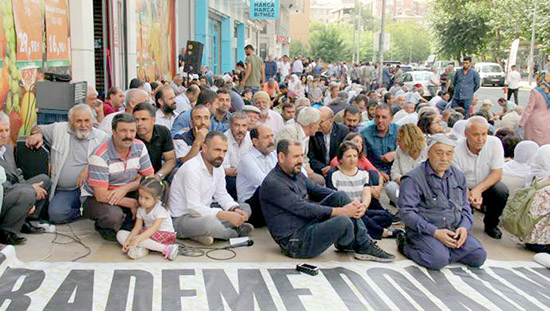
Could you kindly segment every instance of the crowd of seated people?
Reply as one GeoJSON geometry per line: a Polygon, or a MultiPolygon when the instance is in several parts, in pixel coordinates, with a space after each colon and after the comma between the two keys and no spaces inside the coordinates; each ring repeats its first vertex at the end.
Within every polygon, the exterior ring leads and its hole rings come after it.
{"type": "MultiPolygon", "coordinates": [[[[177,239],[190,239],[208,246],[215,241],[251,235],[254,228],[266,226],[283,253],[289,257],[305,258],[317,256],[334,244],[339,251],[350,251],[358,260],[393,261],[395,256],[381,249],[373,240],[394,237],[400,252],[423,267],[438,269],[456,261],[476,268],[484,263],[487,255],[479,239],[470,234],[477,212],[483,213],[484,235],[501,240],[500,217],[518,191],[550,180],[549,147],[530,123],[529,134],[536,140],[521,139],[521,129],[525,124],[521,109],[503,102],[504,111],[495,117],[488,113],[476,113],[476,97],[453,102],[448,92],[438,92],[437,100],[428,103],[418,87],[410,91],[400,85],[375,88],[374,84],[349,83],[341,76],[320,77],[305,70],[288,79],[279,75],[268,77],[262,89],[243,87],[238,74],[183,80],[179,74],[171,81],[154,81],[154,86],[137,78],[132,80],[128,88],[112,87],[100,109],[96,104],[98,92],[90,86],[87,103],[72,106],[67,121],[35,126],[26,140],[26,148],[34,149],[49,146],[50,174],[26,179],[15,163],[8,116],[0,112],[0,165],[5,174],[0,222],[0,243],[17,245],[26,241],[19,233],[39,233],[44,231],[32,221],[39,219],[62,225],[85,218],[93,220],[98,233],[106,240],[119,242],[130,258],[137,259],[153,251],[161,253],[168,259],[174,259],[178,252],[177,239]],[[383,205],[382,195],[387,195],[391,204],[383,205]],[[501,124],[513,124],[513,128],[500,129],[501,124]],[[288,86],[292,96],[282,93],[288,86]]],[[[519,238],[527,248],[536,252],[548,252],[550,245],[550,186],[539,188],[530,204],[533,213],[541,217],[528,234],[519,238]]],[[[550,83],[543,78],[539,87],[533,90],[527,113],[539,108],[539,92],[548,92],[550,83]]]]}

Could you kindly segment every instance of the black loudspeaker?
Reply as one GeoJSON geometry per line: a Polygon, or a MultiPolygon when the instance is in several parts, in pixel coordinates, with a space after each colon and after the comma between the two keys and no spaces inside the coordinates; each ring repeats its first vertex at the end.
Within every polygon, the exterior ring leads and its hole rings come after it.
{"type": "Polygon", "coordinates": [[[188,41],[186,45],[186,53],[184,59],[184,72],[189,73],[199,74],[201,66],[204,44],[200,42],[194,41],[188,41]]]}

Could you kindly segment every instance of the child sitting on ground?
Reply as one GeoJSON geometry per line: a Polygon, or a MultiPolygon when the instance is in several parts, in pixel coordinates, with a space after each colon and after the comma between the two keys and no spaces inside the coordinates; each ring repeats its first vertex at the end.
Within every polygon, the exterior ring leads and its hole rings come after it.
{"type": "Polygon", "coordinates": [[[124,230],[120,230],[117,234],[117,240],[122,246],[122,251],[126,253],[131,259],[137,259],[148,255],[149,250],[161,252],[166,259],[173,260],[178,256],[178,246],[176,243],[176,233],[169,213],[162,203],[167,197],[167,184],[154,178],[142,178],[138,191],[139,195],[138,201],[139,205],[136,216],[136,221],[134,227],[131,232],[124,230]]]}

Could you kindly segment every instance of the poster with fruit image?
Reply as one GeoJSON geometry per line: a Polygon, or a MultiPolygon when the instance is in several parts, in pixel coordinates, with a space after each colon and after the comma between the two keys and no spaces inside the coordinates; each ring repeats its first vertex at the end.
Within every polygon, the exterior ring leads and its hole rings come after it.
{"type": "Polygon", "coordinates": [[[42,0],[0,0],[0,63],[0,103],[2,110],[9,115],[11,136],[13,143],[20,136],[29,134],[37,119],[36,98],[36,83],[43,78],[41,72],[46,71],[60,73],[70,73],[69,65],[63,67],[45,68],[44,53],[45,40],[44,33],[44,16],[42,0]],[[32,21],[24,16],[33,16],[32,21]]]}

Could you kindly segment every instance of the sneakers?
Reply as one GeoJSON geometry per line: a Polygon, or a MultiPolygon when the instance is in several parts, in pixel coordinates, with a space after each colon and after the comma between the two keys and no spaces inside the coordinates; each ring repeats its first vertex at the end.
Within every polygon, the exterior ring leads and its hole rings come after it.
{"type": "Polygon", "coordinates": [[[243,223],[240,227],[236,228],[237,233],[238,231],[238,236],[240,237],[247,236],[254,230],[254,226],[252,224],[248,223],[243,223]]]}
{"type": "Polygon", "coordinates": [[[397,247],[399,252],[403,253],[403,247],[408,244],[408,242],[405,231],[401,229],[396,229],[398,230],[393,230],[393,234],[396,239],[396,241],[397,247]]]}
{"type": "Polygon", "coordinates": [[[191,240],[199,243],[203,245],[212,245],[214,241],[214,238],[211,236],[203,235],[205,236],[200,236],[190,237],[191,240]]]}
{"type": "Polygon", "coordinates": [[[130,249],[127,254],[131,259],[138,259],[146,256],[149,254],[149,250],[145,248],[137,246],[130,249]]]}
{"type": "Polygon", "coordinates": [[[172,245],[167,245],[163,251],[163,254],[166,260],[167,259],[174,261],[178,255],[178,248],[179,248],[177,244],[170,244],[172,245]]]}
{"type": "Polygon", "coordinates": [[[334,246],[335,246],[337,252],[354,252],[354,249],[350,248],[348,248],[338,245],[335,242],[334,246]]]}
{"type": "Polygon", "coordinates": [[[354,256],[357,260],[366,260],[380,262],[391,262],[395,260],[395,256],[386,252],[379,247],[376,243],[371,241],[371,242],[361,249],[356,250],[354,256]]]}

